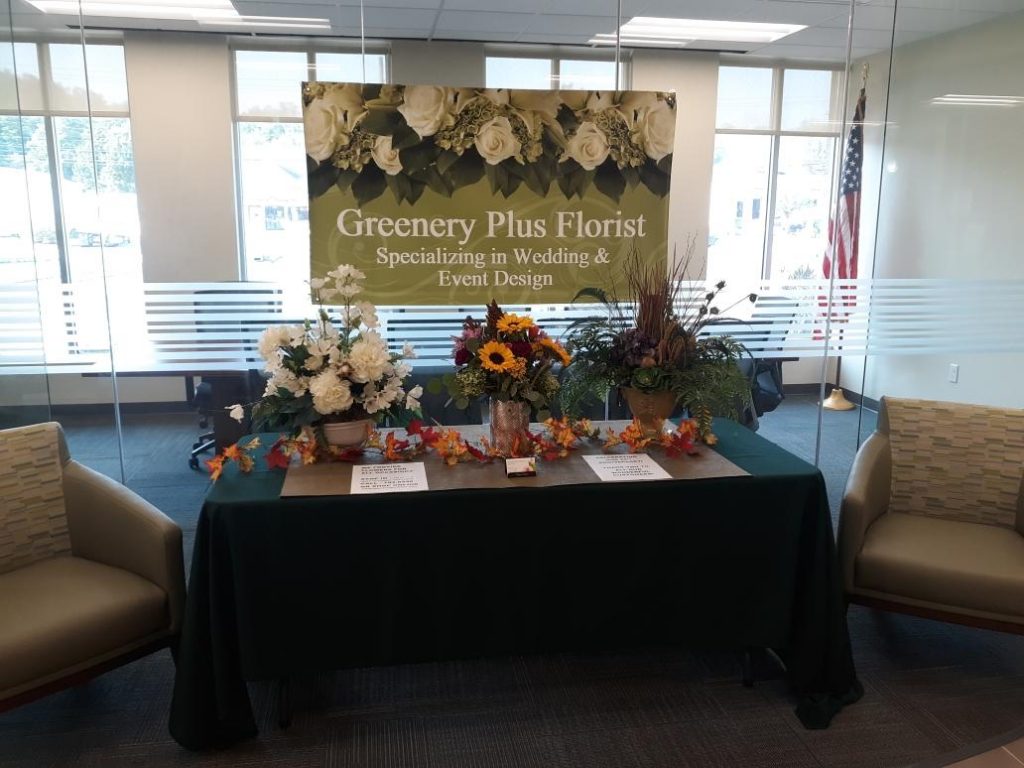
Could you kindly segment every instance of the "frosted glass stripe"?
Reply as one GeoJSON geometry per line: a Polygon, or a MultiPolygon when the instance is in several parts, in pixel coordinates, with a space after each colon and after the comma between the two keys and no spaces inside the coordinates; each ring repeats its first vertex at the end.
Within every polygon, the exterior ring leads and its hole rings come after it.
{"type": "MultiPolygon", "coordinates": [[[[829,355],[910,355],[944,353],[1016,353],[1024,350],[1024,280],[860,279],[833,283],[831,306],[826,299],[830,286],[826,281],[776,281],[726,287],[718,304],[723,307],[737,300],[732,321],[709,325],[709,332],[734,334],[757,357],[820,357],[827,350],[829,355]],[[752,291],[761,297],[754,306],[742,298],[752,291]]],[[[117,287],[116,295],[130,298],[112,303],[115,368],[122,371],[183,372],[259,367],[256,345],[265,326],[302,320],[314,312],[304,283],[172,283],[117,287]]],[[[9,373],[33,370],[110,372],[109,342],[101,311],[104,302],[102,283],[0,285],[0,370],[9,373]]],[[[483,306],[379,307],[381,322],[395,349],[408,339],[419,347],[419,364],[447,364],[451,336],[458,333],[466,314],[482,317],[483,306]]],[[[602,311],[595,305],[542,304],[506,305],[507,310],[530,314],[555,335],[562,334],[574,320],[602,311]]],[[[680,309],[697,305],[710,286],[695,282],[681,286],[680,309]]]]}

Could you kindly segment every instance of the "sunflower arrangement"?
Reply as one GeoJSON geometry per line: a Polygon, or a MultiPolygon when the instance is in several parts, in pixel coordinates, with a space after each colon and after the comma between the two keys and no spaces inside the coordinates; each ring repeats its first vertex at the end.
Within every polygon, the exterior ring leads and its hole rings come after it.
{"type": "Polygon", "coordinates": [[[494,300],[487,307],[486,319],[482,322],[470,317],[465,318],[461,334],[454,337],[452,355],[458,370],[430,384],[435,393],[446,388],[456,407],[466,409],[474,399],[487,396],[503,401],[527,402],[542,421],[550,417],[549,409],[561,386],[553,370],[557,366],[565,369],[572,361],[566,350],[537,325],[531,317],[503,311],[494,300]]]}

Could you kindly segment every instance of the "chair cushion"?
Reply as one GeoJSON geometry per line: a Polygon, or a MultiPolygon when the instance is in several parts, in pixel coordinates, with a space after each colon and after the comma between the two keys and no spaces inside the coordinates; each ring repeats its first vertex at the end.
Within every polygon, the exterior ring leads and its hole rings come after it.
{"type": "Polygon", "coordinates": [[[926,601],[948,607],[952,610],[963,608],[1024,618],[1024,538],[1013,529],[890,512],[881,516],[868,530],[855,566],[855,587],[926,601]]]}
{"type": "Polygon", "coordinates": [[[62,486],[62,435],[58,424],[52,422],[0,431],[0,574],[17,569],[46,558],[71,553],[71,547],[62,486]]]}
{"type": "Polygon", "coordinates": [[[880,415],[880,429],[888,432],[892,451],[891,511],[1016,528],[1024,465],[1024,410],[885,397],[880,415]]]}
{"type": "Polygon", "coordinates": [[[49,559],[0,575],[0,695],[9,690],[43,678],[60,677],[54,673],[85,667],[91,659],[111,656],[111,652],[158,632],[169,625],[167,595],[158,586],[130,572],[80,558],[68,556],[49,559]]]}

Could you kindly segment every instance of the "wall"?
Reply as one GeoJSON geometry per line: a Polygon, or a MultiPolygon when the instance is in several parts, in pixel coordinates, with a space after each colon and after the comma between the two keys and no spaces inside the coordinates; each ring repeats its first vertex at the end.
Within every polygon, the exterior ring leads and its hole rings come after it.
{"type": "Polygon", "coordinates": [[[400,84],[446,85],[464,87],[480,87],[484,85],[485,75],[485,59],[484,44],[478,43],[396,40],[391,44],[391,79],[393,83],[400,84]]]}
{"type": "MultiPolygon", "coordinates": [[[[863,275],[872,264],[875,278],[989,279],[995,287],[1003,281],[1024,279],[1024,266],[1019,243],[1021,180],[1024,176],[1024,153],[1019,142],[1024,134],[1024,104],[1006,108],[933,105],[932,98],[949,94],[1023,95],[1021,74],[1024,70],[1024,13],[902,47],[894,52],[889,98],[888,127],[883,155],[878,131],[866,141],[865,168],[871,167],[880,179],[876,240],[864,239],[865,257],[863,275]]],[[[880,355],[868,359],[865,394],[876,398],[884,394],[1024,407],[1024,396],[1018,382],[1024,371],[1024,354],[968,355],[953,349],[948,355],[880,355]],[[960,364],[960,383],[947,382],[948,364],[960,364]]],[[[885,59],[872,61],[872,78],[885,79],[885,59]]],[[[865,197],[864,216],[869,219],[874,212],[865,197]]],[[[950,305],[948,312],[955,316],[959,307],[950,305]]],[[[872,188],[866,175],[865,190],[872,188]]]]}
{"type": "Polygon", "coordinates": [[[685,253],[688,241],[693,238],[695,248],[691,263],[691,276],[702,277],[706,268],[711,179],[714,153],[719,57],[712,53],[696,53],[683,54],[669,51],[637,50],[632,58],[632,88],[639,90],[674,91],[677,95],[677,126],[673,159],[670,203],[669,250],[680,257],[685,253]]]}
{"type": "Polygon", "coordinates": [[[235,280],[239,278],[233,155],[229,52],[223,36],[130,31],[125,34],[125,56],[128,81],[145,282],[162,282],[235,280]]]}

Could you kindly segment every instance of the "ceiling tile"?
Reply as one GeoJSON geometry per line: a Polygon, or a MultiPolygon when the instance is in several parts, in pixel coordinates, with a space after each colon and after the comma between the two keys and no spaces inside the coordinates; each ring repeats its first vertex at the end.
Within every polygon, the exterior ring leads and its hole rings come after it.
{"type": "Polygon", "coordinates": [[[589,37],[599,33],[614,33],[616,26],[614,17],[571,15],[557,15],[548,14],[533,16],[525,31],[535,30],[539,32],[556,34],[567,33],[575,33],[589,37]]]}
{"type": "Polygon", "coordinates": [[[516,36],[533,20],[533,14],[522,13],[464,11],[451,11],[446,9],[441,12],[437,24],[437,29],[444,29],[451,32],[466,31],[503,33],[508,36],[516,36]]]}

